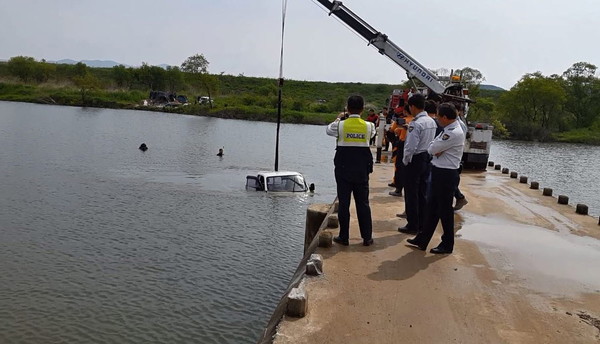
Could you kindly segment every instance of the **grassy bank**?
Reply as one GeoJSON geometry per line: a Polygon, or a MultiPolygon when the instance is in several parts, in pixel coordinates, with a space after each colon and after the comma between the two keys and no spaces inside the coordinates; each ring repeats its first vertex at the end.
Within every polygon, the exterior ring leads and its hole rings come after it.
{"type": "Polygon", "coordinates": [[[579,143],[595,145],[600,145],[600,128],[596,126],[595,127],[576,129],[562,133],[554,134],[553,137],[556,141],[560,142],[573,143],[579,143]]]}
{"type": "MultiPolygon", "coordinates": [[[[185,106],[161,108],[141,105],[146,97],[146,93],[141,91],[97,90],[88,91],[84,99],[79,90],[68,86],[46,85],[33,85],[6,83],[0,83],[0,100],[46,104],[121,109],[134,109],[224,118],[274,122],[277,120],[277,109],[270,106],[266,107],[257,104],[271,104],[257,96],[244,96],[238,97],[224,96],[216,99],[213,108],[204,105],[192,104],[185,106]]],[[[314,112],[285,109],[282,113],[282,122],[287,123],[318,124],[327,124],[335,118],[335,113],[314,112]]]]}

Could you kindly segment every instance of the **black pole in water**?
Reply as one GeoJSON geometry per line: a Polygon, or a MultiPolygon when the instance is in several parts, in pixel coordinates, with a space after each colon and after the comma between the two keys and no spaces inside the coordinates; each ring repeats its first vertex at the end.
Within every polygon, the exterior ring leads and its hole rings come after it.
{"type": "Polygon", "coordinates": [[[282,100],[282,96],[283,78],[279,79],[278,101],[277,122],[276,138],[275,153],[275,160],[274,171],[278,171],[278,166],[279,144],[279,136],[280,128],[281,116],[282,100]]]}

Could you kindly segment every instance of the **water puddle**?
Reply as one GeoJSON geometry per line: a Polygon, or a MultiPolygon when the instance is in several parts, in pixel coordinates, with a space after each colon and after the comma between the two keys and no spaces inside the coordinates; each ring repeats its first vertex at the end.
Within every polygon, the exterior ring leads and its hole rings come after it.
{"type": "MultiPolygon", "coordinates": [[[[520,224],[507,219],[483,217],[465,213],[463,226],[457,234],[465,239],[476,243],[492,267],[498,270],[501,274],[518,276],[519,281],[526,286],[537,291],[555,294],[565,294],[589,292],[595,293],[600,292],[600,267],[597,263],[600,259],[600,241],[594,238],[578,236],[562,232],[556,232],[540,227],[520,224]]],[[[508,278],[504,280],[515,280],[508,278]]]]}

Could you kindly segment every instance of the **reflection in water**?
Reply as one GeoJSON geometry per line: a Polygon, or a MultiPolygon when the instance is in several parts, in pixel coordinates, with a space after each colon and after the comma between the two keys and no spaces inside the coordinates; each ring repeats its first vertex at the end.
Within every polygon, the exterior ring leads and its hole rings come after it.
{"type": "Polygon", "coordinates": [[[495,258],[487,261],[503,264],[495,267],[502,273],[510,273],[514,270],[519,272],[524,284],[535,290],[554,294],[577,293],[594,293],[600,290],[600,267],[594,263],[600,260],[600,241],[593,238],[552,231],[540,227],[524,225],[505,219],[483,217],[468,214],[460,232],[463,239],[476,242],[482,252],[495,258]]]}

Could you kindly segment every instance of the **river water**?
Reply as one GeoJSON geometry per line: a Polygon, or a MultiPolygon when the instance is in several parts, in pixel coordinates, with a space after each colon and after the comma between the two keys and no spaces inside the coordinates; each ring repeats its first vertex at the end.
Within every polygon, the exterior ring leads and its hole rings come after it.
{"type": "MultiPolygon", "coordinates": [[[[303,172],[310,183],[316,183],[316,194],[280,195],[244,191],[245,175],[273,168],[275,124],[137,111],[93,109],[0,102],[0,317],[0,343],[255,343],[285,288],[302,255],[306,207],[312,203],[330,203],[336,197],[332,162],[334,143],[322,126],[282,125],[280,168],[303,172]],[[142,141],[149,146],[148,152],[137,150],[142,141]],[[226,147],[223,159],[215,155],[220,147],[226,147]]],[[[596,147],[505,142],[494,142],[492,160],[526,175],[588,204],[591,210],[598,212],[598,170],[600,156],[596,147]]]]}
{"type": "Polygon", "coordinates": [[[304,173],[308,181],[316,184],[316,194],[280,195],[244,191],[245,175],[273,169],[275,133],[275,124],[149,112],[93,109],[0,102],[0,278],[0,343],[254,343],[279,300],[302,256],[306,207],[312,203],[331,203],[335,197],[332,162],[334,141],[325,135],[324,127],[303,125],[282,125],[279,170],[291,169],[304,173]],[[145,153],[137,149],[143,141],[150,147],[145,153]],[[226,156],[220,158],[215,155],[223,145],[226,156]]]}
{"type": "Polygon", "coordinates": [[[545,187],[552,188],[554,195],[567,195],[569,199],[569,204],[574,205],[581,203],[588,205],[590,214],[595,215],[600,214],[600,147],[580,144],[550,143],[543,143],[516,141],[496,141],[492,144],[490,160],[519,174],[528,177],[529,181],[539,181],[540,189],[545,187]]]}

